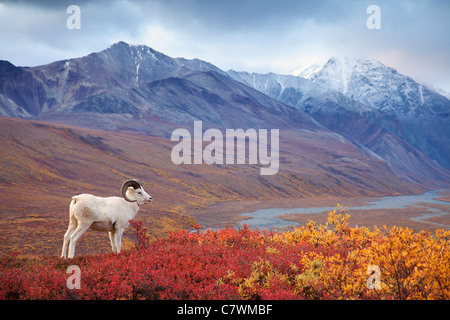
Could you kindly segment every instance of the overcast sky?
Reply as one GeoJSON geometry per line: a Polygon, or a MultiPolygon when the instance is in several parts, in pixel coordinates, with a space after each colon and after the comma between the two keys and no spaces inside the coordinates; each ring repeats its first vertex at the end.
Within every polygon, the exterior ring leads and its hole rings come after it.
{"type": "Polygon", "coordinates": [[[224,70],[233,69],[238,71],[287,73],[302,66],[317,62],[323,63],[332,56],[368,57],[376,59],[419,81],[435,85],[450,93],[450,0],[319,0],[311,1],[289,0],[111,0],[84,1],[80,0],[22,0],[0,1],[0,59],[9,61],[18,66],[34,66],[64,59],[83,56],[93,52],[100,51],[121,40],[134,44],[144,44],[172,57],[198,58],[212,63],[224,70]],[[65,24],[70,15],[66,12],[68,5],[77,4],[81,10],[81,30],[69,30],[65,24]],[[381,29],[369,30],[365,24],[370,15],[366,12],[368,5],[376,5],[380,7],[381,29]]]}

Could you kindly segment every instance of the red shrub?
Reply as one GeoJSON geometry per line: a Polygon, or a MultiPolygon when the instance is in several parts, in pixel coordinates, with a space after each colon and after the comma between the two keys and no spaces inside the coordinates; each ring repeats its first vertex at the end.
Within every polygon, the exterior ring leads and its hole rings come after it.
{"type": "MultiPolygon", "coordinates": [[[[384,250],[393,250],[393,246],[386,247],[386,235],[375,233],[361,233],[357,230],[350,230],[345,234],[331,233],[325,229],[307,229],[285,233],[281,233],[253,230],[245,226],[239,230],[232,228],[191,232],[183,230],[171,233],[166,239],[159,239],[150,244],[141,222],[130,222],[136,233],[135,249],[117,254],[101,254],[65,260],[54,257],[47,257],[36,259],[24,259],[12,254],[0,261],[0,299],[284,299],[351,298],[393,298],[385,284],[382,291],[370,291],[365,287],[367,263],[377,263],[368,258],[375,257],[385,258],[384,250]],[[81,289],[67,289],[66,282],[69,276],[66,272],[69,265],[78,265],[81,271],[81,289]],[[371,241],[365,241],[369,234],[371,241]]],[[[436,267],[422,265],[418,276],[425,275],[420,285],[429,296],[446,297],[449,292],[438,288],[431,282],[423,282],[428,279],[438,279],[445,284],[445,274],[449,272],[446,263],[448,255],[448,239],[446,233],[435,240],[430,237],[423,241],[431,257],[442,262],[436,267]]],[[[388,261],[381,260],[383,271],[388,270],[388,261]]]]}

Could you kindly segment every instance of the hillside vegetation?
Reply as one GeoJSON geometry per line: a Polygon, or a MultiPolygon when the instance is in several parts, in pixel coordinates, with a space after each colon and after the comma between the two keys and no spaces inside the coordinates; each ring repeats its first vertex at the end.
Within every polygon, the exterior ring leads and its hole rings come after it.
{"type": "MultiPolygon", "coordinates": [[[[175,143],[166,138],[103,131],[36,121],[0,117],[0,248],[0,256],[10,251],[19,251],[25,255],[58,255],[61,249],[62,240],[68,221],[68,208],[71,196],[82,193],[90,193],[100,196],[118,196],[121,183],[128,178],[139,178],[143,183],[145,189],[154,199],[153,204],[142,206],[136,219],[143,221],[153,239],[163,236],[176,229],[190,228],[195,222],[197,212],[214,203],[249,200],[258,201],[324,197],[375,196],[389,194],[418,193],[424,190],[400,180],[393,175],[382,161],[362,156],[352,144],[328,137],[323,132],[303,131],[294,135],[287,131],[280,132],[280,171],[275,176],[261,176],[259,165],[176,165],[171,162],[170,152],[175,143]]],[[[110,248],[107,234],[89,231],[81,238],[77,249],[80,254],[108,252],[110,248]]],[[[126,231],[123,247],[131,248],[130,232],[126,231]]],[[[231,226],[236,219],[229,209],[226,219],[231,226]]]]}
{"type": "Polygon", "coordinates": [[[285,232],[263,232],[244,227],[239,230],[232,228],[194,232],[177,231],[150,244],[141,223],[133,223],[136,233],[135,248],[119,254],[104,254],[84,256],[69,260],[52,257],[33,259],[18,258],[13,254],[0,260],[0,299],[7,299],[450,299],[450,279],[447,274],[450,269],[450,231],[437,230],[434,235],[427,232],[413,233],[410,229],[395,227],[386,229],[349,228],[346,211],[342,208],[340,212],[330,212],[327,223],[322,225],[311,222],[300,228],[285,232]],[[80,289],[69,289],[66,284],[69,277],[66,271],[70,264],[80,267],[80,289]]]}

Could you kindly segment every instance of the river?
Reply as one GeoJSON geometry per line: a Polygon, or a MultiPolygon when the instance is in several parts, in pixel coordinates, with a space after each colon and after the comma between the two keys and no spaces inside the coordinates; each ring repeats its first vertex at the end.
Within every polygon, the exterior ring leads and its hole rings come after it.
{"type": "MultiPolygon", "coordinates": [[[[240,221],[239,227],[245,224],[253,228],[263,229],[282,228],[299,224],[297,223],[279,218],[279,216],[289,214],[312,214],[330,211],[338,208],[336,207],[319,207],[297,208],[284,209],[280,208],[260,209],[252,212],[239,214],[250,218],[240,221]]],[[[409,206],[418,207],[422,207],[424,203],[429,204],[436,204],[450,206],[449,202],[438,200],[439,192],[444,190],[428,191],[422,194],[414,195],[389,196],[367,201],[367,205],[361,206],[353,206],[349,205],[347,211],[351,213],[352,210],[392,209],[403,209],[409,206]]],[[[435,208],[426,208],[423,215],[417,216],[409,219],[416,221],[430,223],[435,225],[449,227],[444,225],[434,222],[424,220],[426,219],[442,216],[450,214],[449,209],[443,211],[435,208]]]]}

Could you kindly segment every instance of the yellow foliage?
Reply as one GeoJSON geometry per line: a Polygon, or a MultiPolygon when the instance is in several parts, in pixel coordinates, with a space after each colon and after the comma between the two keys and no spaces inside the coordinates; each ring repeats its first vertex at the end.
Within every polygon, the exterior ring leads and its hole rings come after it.
{"type": "Polygon", "coordinates": [[[307,254],[302,258],[302,262],[305,267],[305,271],[302,273],[295,276],[295,288],[297,289],[297,293],[302,293],[306,298],[311,299],[317,299],[321,298],[320,290],[321,286],[320,284],[322,280],[321,275],[323,268],[323,257],[311,254],[307,254]]]}
{"type": "Polygon", "coordinates": [[[261,289],[270,289],[273,280],[275,280],[279,282],[288,284],[289,280],[288,276],[281,273],[275,268],[274,269],[272,265],[269,261],[261,260],[252,263],[252,271],[250,277],[242,279],[238,289],[239,295],[244,299],[255,299],[260,298],[259,295],[261,289]]]}
{"type": "Polygon", "coordinates": [[[326,225],[320,225],[311,221],[305,225],[288,232],[276,234],[272,237],[272,241],[294,245],[304,242],[322,250],[323,254],[319,255],[310,253],[302,258],[303,272],[295,276],[295,286],[297,291],[303,291],[304,296],[313,299],[321,297],[344,299],[450,299],[450,231],[439,230],[433,235],[428,232],[415,233],[408,228],[394,227],[390,229],[386,228],[382,231],[376,228],[372,231],[365,227],[355,228],[350,228],[348,222],[350,216],[346,213],[346,209],[338,205],[340,212],[330,211],[326,225]],[[377,289],[367,283],[377,276],[381,284],[377,289]],[[380,275],[374,275],[372,269],[368,270],[370,266],[375,266],[380,275]]]}

